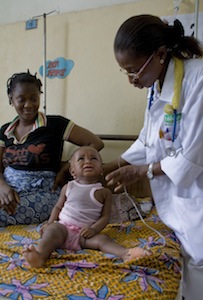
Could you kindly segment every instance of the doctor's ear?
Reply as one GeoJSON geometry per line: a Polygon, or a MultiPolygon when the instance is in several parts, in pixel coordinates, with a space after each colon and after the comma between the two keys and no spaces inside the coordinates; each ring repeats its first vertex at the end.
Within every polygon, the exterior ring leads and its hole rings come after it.
{"type": "Polygon", "coordinates": [[[160,64],[164,64],[165,61],[167,57],[167,51],[166,46],[160,46],[157,51],[156,54],[158,57],[160,64]]]}

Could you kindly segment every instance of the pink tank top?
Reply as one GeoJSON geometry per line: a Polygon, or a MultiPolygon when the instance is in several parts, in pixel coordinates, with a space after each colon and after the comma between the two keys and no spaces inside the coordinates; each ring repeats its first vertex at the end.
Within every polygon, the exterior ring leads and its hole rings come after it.
{"type": "Polygon", "coordinates": [[[98,201],[94,196],[95,191],[104,188],[100,182],[92,184],[81,184],[74,180],[69,182],[67,187],[66,194],[67,199],[64,204],[64,206],[61,211],[59,215],[59,219],[68,224],[72,224],[76,225],[80,227],[86,226],[90,226],[98,220],[101,215],[103,204],[98,201]]]}

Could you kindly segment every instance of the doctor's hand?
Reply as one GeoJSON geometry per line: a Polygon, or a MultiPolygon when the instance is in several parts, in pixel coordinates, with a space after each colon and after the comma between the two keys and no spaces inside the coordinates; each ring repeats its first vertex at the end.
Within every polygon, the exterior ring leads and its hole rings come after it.
{"type": "Polygon", "coordinates": [[[127,165],[129,166],[124,166],[108,174],[105,178],[105,179],[107,182],[107,186],[116,185],[114,189],[115,192],[121,191],[125,186],[129,185],[134,183],[146,175],[148,168],[148,166],[146,165],[141,166],[127,165]]]}

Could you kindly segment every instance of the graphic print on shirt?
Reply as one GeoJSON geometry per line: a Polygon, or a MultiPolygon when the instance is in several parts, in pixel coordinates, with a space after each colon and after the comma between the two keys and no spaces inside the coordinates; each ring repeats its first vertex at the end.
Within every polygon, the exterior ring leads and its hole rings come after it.
{"type": "Polygon", "coordinates": [[[37,145],[32,144],[27,146],[23,146],[19,150],[19,146],[13,145],[5,149],[2,162],[3,162],[3,166],[5,167],[12,164],[13,166],[18,165],[22,165],[26,166],[30,164],[37,164],[35,165],[43,164],[49,162],[50,159],[48,153],[44,152],[43,152],[45,148],[45,144],[42,143],[37,145]]]}

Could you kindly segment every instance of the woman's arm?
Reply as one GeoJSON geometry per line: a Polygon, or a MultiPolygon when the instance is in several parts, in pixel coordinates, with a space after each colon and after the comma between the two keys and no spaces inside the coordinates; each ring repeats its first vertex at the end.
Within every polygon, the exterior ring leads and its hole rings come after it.
{"type": "MultiPolygon", "coordinates": [[[[90,131],[86,129],[75,124],[74,125],[69,136],[68,141],[76,145],[81,146],[91,146],[95,148],[99,151],[104,147],[104,144],[102,140],[96,135],[90,131]]],[[[53,188],[53,190],[56,190],[58,186],[59,187],[63,186],[71,177],[69,172],[69,168],[70,166],[68,160],[67,162],[62,164],[60,169],[58,173],[57,174],[53,188]]]]}
{"type": "Polygon", "coordinates": [[[95,148],[99,151],[104,147],[104,144],[102,140],[96,135],[90,131],[86,129],[75,124],[73,127],[69,136],[69,141],[74,144],[80,146],[91,146],[95,148]]]}
{"type": "Polygon", "coordinates": [[[61,187],[69,181],[72,180],[72,177],[69,171],[70,165],[68,160],[67,162],[65,162],[61,163],[61,165],[60,169],[57,174],[55,180],[53,188],[53,191],[57,189],[59,187],[61,187]]]}

